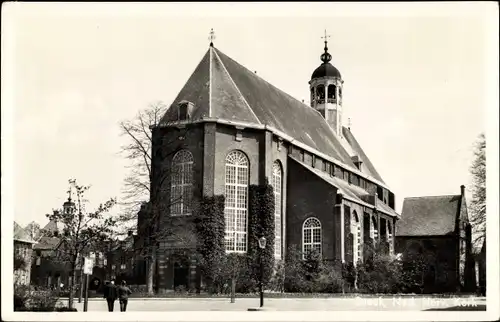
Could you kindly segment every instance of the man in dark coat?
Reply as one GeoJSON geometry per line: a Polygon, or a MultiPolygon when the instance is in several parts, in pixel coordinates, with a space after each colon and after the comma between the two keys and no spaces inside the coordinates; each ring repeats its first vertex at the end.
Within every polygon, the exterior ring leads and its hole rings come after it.
{"type": "Polygon", "coordinates": [[[104,297],[107,301],[108,306],[108,310],[109,312],[113,312],[114,308],[114,303],[117,297],[117,290],[115,285],[114,284],[114,280],[110,280],[112,281],[109,283],[107,281],[104,290],[104,297]]]}
{"type": "Polygon", "coordinates": [[[128,302],[128,298],[131,293],[132,295],[132,291],[127,286],[127,284],[125,280],[123,280],[121,284],[122,285],[117,288],[118,293],[120,306],[120,310],[121,312],[125,312],[127,307],[128,302]]]}

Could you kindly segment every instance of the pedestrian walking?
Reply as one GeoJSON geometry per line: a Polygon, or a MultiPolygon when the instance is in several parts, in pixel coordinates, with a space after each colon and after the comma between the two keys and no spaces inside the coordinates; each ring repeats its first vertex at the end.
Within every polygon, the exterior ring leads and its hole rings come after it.
{"type": "Polygon", "coordinates": [[[115,285],[114,284],[114,280],[111,280],[111,282],[106,282],[106,284],[104,290],[104,297],[107,301],[108,309],[109,312],[113,312],[114,308],[114,304],[117,297],[117,290],[115,285]]]}
{"type": "Polygon", "coordinates": [[[118,287],[118,292],[120,307],[120,311],[122,312],[126,312],[126,310],[128,302],[128,298],[131,293],[132,295],[132,292],[128,286],[127,288],[127,284],[125,280],[123,280],[120,287],[118,287]]]}

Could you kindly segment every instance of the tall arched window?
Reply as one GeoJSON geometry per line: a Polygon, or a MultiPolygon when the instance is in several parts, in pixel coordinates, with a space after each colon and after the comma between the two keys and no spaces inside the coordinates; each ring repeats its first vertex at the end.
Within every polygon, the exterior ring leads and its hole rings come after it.
{"type": "Polygon", "coordinates": [[[247,217],[248,191],[249,161],[245,154],[240,151],[232,151],[226,156],[225,173],[225,225],[226,229],[225,238],[225,243],[226,251],[231,252],[245,252],[247,249],[247,217]]]}
{"type": "Polygon", "coordinates": [[[361,238],[361,226],[359,218],[356,212],[357,211],[353,211],[351,218],[351,232],[353,235],[353,262],[356,263],[361,259],[361,251],[362,253],[361,246],[362,245],[361,238]]]}
{"type": "Polygon", "coordinates": [[[282,169],[280,163],[276,160],[273,165],[272,184],[274,192],[275,202],[275,256],[280,259],[282,255],[282,207],[282,169]]]}
{"type": "Polygon", "coordinates": [[[391,222],[388,219],[387,224],[387,237],[389,245],[389,248],[390,254],[393,254],[394,250],[393,245],[393,235],[391,222]]]}
{"type": "Polygon", "coordinates": [[[302,244],[303,246],[302,248],[303,258],[305,258],[306,254],[315,248],[321,255],[321,238],[322,240],[321,231],[321,223],[317,218],[311,217],[304,221],[303,228],[302,244]]]}
{"type": "Polygon", "coordinates": [[[191,210],[193,175],[193,156],[188,150],[181,150],[175,154],[172,160],[171,198],[171,215],[186,215],[190,214],[191,210]]]}
{"type": "Polygon", "coordinates": [[[328,85],[328,103],[334,103],[334,102],[336,98],[336,86],[332,84],[328,85]]]}
{"type": "Polygon", "coordinates": [[[370,232],[370,237],[375,240],[373,241],[376,242],[378,238],[377,221],[375,217],[372,216],[370,220],[371,221],[370,232]]]}

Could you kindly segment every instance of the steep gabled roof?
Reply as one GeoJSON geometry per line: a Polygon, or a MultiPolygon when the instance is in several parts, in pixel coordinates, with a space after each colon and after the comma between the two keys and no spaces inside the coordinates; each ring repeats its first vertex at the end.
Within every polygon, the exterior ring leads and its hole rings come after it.
{"type": "Polygon", "coordinates": [[[60,222],[54,221],[56,220],[52,220],[43,227],[41,234],[44,235],[48,235],[50,236],[56,232],[59,233],[63,233],[64,228],[64,224],[60,222]]]}
{"type": "Polygon", "coordinates": [[[18,241],[26,243],[36,243],[30,236],[20,225],[15,222],[14,223],[14,228],[13,239],[16,241],[18,241]]]}
{"type": "Polygon", "coordinates": [[[461,195],[446,195],[444,196],[436,196],[418,197],[404,198],[401,220],[397,222],[396,236],[432,236],[452,234],[455,230],[456,221],[460,208],[461,195]]]}
{"type": "MultiPolygon", "coordinates": [[[[194,105],[190,121],[197,121],[205,118],[216,119],[271,126],[298,141],[339,161],[352,168],[356,168],[349,154],[343,146],[339,139],[319,112],[289,95],[261,78],[214,47],[211,46],[162,119],[161,124],[166,124],[177,121],[177,111],[176,106],[182,101],[191,101],[194,105]]],[[[366,166],[368,174],[383,183],[381,178],[351,133],[347,130],[349,144],[354,144],[353,148],[362,158],[366,166]]]]}
{"type": "Polygon", "coordinates": [[[34,245],[34,249],[43,250],[52,250],[56,249],[60,242],[60,238],[54,237],[52,237],[42,236],[38,242],[38,243],[34,245]]]}
{"type": "Polygon", "coordinates": [[[349,128],[343,127],[343,134],[345,138],[355,153],[360,157],[364,167],[364,171],[369,173],[372,176],[378,180],[384,183],[383,179],[381,177],[359,144],[350,130],[349,128]]]}

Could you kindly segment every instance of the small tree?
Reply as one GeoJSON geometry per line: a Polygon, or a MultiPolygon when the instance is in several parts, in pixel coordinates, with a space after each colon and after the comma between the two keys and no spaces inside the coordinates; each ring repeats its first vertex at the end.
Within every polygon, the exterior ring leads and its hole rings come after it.
{"type": "Polygon", "coordinates": [[[93,212],[87,212],[84,204],[88,202],[85,198],[85,194],[90,187],[77,184],[76,180],[69,180],[70,186],[70,191],[75,188],[76,196],[76,205],[75,209],[68,209],[65,211],[56,211],[51,214],[47,215],[49,220],[62,223],[64,228],[62,234],[57,235],[60,239],[60,245],[56,252],[57,260],[68,263],[70,272],[69,287],[69,299],[68,306],[72,309],[74,294],[74,283],[76,279],[76,271],[78,260],[89,251],[102,250],[112,233],[115,226],[116,220],[111,217],[106,215],[116,203],[115,199],[110,199],[102,204],[93,212]]]}
{"type": "Polygon", "coordinates": [[[473,234],[474,238],[473,243],[476,245],[482,245],[486,232],[486,141],[484,133],[481,133],[478,138],[474,151],[474,158],[470,170],[472,178],[472,199],[470,205],[471,220],[470,221],[473,228],[473,234]]]}

